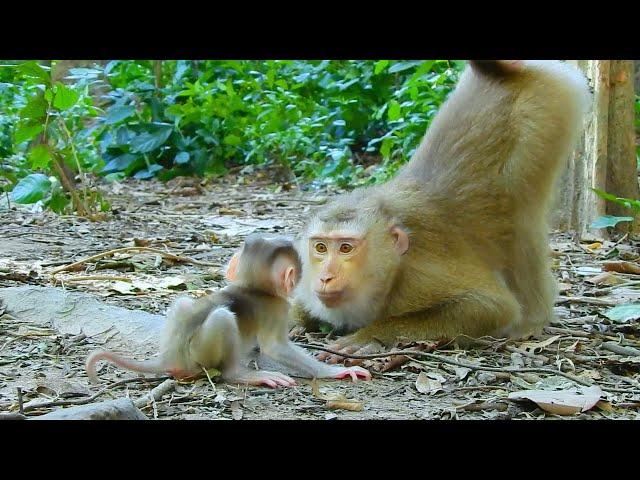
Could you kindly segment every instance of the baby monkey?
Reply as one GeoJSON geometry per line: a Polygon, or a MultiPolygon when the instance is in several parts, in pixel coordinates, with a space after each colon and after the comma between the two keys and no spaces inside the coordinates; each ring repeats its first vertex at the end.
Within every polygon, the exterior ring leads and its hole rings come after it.
{"type": "Polygon", "coordinates": [[[99,360],[106,360],[129,370],[158,374],[167,373],[177,378],[188,378],[200,375],[203,369],[219,368],[224,380],[231,383],[258,385],[264,384],[271,387],[295,385],[295,380],[281,373],[246,368],[246,356],[257,344],[265,355],[288,367],[314,378],[342,378],[349,377],[355,381],[359,378],[370,379],[370,372],[360,367],[346,367],[320,362],[289,341],[288,334],[290,305],[288,298],[297,284],[301,274],[301,261],[292,241],[284,237],[254,234],[247,237],[241,250],[234,254],[228,265],[226,275],[231,284],[217,292],[198,299],[183,297],[177,299],[169,310],[160,342],[160,355],[147,360],[139,361],[122,357],[110,351],[100,350],[88,356],[85,370],[92,381],[97,381],[95,365],[99,360]]]}

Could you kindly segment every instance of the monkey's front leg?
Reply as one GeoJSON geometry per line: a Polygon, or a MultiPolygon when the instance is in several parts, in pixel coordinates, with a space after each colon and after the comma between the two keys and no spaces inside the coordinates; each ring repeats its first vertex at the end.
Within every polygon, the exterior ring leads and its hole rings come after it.
{"type": "MultiPolygon", "coordinates": [[[[328,347],[333,350],[349,354],[361,355],[381,351],[383,346],[391,347],[400,336],[415,341],[449,339],[462,335],[475,338],[501,331],[507,326],[519,323],[521,317],[520,306],[511,292],[496,285],[487,285],[485,290],[470,292],[463,297],[455,298],[423,311],[397,317],[377,321],[353,334],[341,338],[328,347]]],[[[345,357],[324,352],[318,355],[318,359],[333,363],[342,362],[345,357]]],[[[360,364],[363,360],[351,359],[350,364],[360,364]]]]}
{"type": "Polygon", "coordinates": [[[350,378],[355,382],[359,377],[367,380],[371,380],[371,375],[367,370],[357,366],[345,367],[334,365],[328,365],[319,361],[300,348],[284,340],[276,342],[272,342],[262,347],[264,353],[280,363],[287,366],[303,372],[311,378],[333,378],[337,379],[350,378]]]}

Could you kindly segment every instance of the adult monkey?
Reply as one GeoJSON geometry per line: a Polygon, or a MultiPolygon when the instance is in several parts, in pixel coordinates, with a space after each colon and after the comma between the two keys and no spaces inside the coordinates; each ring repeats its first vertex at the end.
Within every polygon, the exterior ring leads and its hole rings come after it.
{"type": "MultiPolygon", "coordinates": [[[[540,330],[553,316],[555,285],[548,263],[547,216],[554,182],[576,142],[590,95],[585,77],[570,65],[556,61],[471,61],[453,93],[434,119],[416,153],[394,179],[382,185],[358,189],[341,196],[317,212],[308,223],[298,246],[303,260],[303,277],[297,290],[294,311],[299,323],[308,329],[316,328],[318,320],[330,323],[342,331],[358,331],[339,340],[332,348],[348,353],[374,352],[380,344],[391,345],[399,336],[416,340],[490,335],[519,337],[540,330]]],[[[341,360],[340,356],[320,354],[331,363],[341,360]]]]}

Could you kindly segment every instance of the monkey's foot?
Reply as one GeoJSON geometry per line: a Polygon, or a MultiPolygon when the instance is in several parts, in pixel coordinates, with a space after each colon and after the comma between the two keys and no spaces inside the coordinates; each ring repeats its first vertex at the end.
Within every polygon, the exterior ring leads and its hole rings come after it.
{"type": "MultiPolygon", "coordinates": [[[[347,354],[362,355],[374,353],[378,353],[383,350],[384,346],[375,339],[363,341],[359,339],[356,335],[349,335],[341,338],[333,344],[327,347],[334,351],[347,354]]],[[[323,360],[330,364],[341,363],[346,358],[338,354],[334,354],[327,352],[322,352],[316,357],[320,360],[323,360]]],[[[347,365],[358,365],[363,363],[364,359],[347,359],[347,365]]]]}
{"type": "Polygon", "coordinates": [[[363,368],[357,366],[353,366],[342,369],[332,377],[340,380],[341,379],[348,377],[350,377],[354,383],[360,378],[367,380],[371,380],[371,375],[369,371],[363,368]]]}
{"type": "Polygon", "coordinates": [[[225,380],[231,383],[245,384],[258,386],[259,385],[265,385],[272,388],[276,388],[279,386],[287,387],[296,385],[295,380],[284,374],[278,372],[260,371],[246,371],[228,376],[225,376],[225,380]]]}

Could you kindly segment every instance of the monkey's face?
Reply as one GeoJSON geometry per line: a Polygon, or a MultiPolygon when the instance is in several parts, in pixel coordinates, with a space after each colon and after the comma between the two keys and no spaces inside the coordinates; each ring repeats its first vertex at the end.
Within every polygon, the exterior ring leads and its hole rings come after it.
{"type": "Polygon", "coordinates": [[[350,303],[357,298],[367,298],[380,289],[381,285],[385,284],[388,276],[393,275],[399,263],[399,258],[408,250],[408,237],[405,231],[396,226],[390,227],[376,224],[367,231],[351,232],[336,230],[310,236],[307,245],[309,268],[312,279],[313,292],[326,308],[337,308],[346,303],[350,303]]]}
{"type": "Polygon", "coordinates": [[[367,254],[367,243],[364,238],[323,236],[310,238],[308,246],[314,280],[313,291],[323,304],[329,308],[333,308],[350,299],[359,289],[361,278],[358,274],[365,266],[365,261],[367,254]]]}

